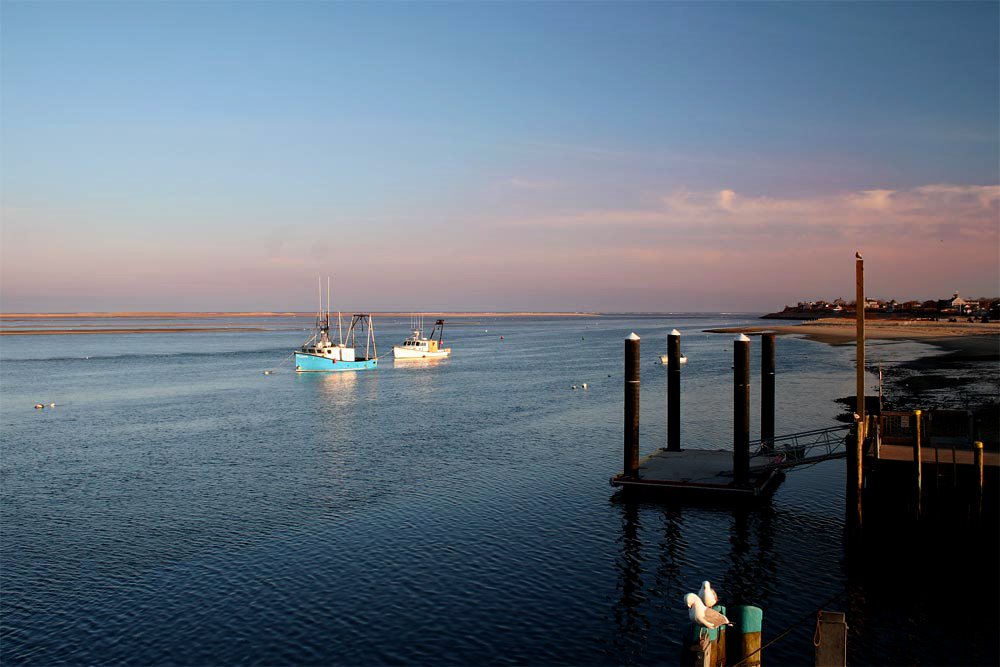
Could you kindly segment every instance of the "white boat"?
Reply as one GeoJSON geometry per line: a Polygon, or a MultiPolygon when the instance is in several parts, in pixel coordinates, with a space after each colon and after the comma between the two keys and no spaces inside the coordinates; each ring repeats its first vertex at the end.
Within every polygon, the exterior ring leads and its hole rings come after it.
{"type": "Polygon", "coordinates": [[[393,347],[393,355],[397,359],[445,358],[450,355],[451,349],[443,347],[443,334],[444,320],[437,320],[429,338],[423,336],[423,317],[413,317],[411,321],[412,335],[401,344],[393,347]],[[437,340],[433,338],[437,333],[437,340]]]}
{"type": "MultiPolygon", "coordinates": [[[[660,361],[662,365],[668,365],[668,355],[664,354],[659,357],[660,361]]],[[[680,364],[682,365],[687,363],[688,359],[685,355],[680,355],[680,364]]]]}

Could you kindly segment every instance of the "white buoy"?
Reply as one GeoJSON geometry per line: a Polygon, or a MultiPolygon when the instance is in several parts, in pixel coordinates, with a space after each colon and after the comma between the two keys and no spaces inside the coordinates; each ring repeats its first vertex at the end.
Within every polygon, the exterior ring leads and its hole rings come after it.
{"type": "Polygon", "coordinates": [[[272,374],[273,371],[269,370],[264,370],[263,373],[264,375],[268,375],[272,374]]]}
{"type": "Polygon", "coordinates": [[[44,405],[40,403],[36,403],[34,406],[35,409],[43,409],[44,407],[44,405]]]}

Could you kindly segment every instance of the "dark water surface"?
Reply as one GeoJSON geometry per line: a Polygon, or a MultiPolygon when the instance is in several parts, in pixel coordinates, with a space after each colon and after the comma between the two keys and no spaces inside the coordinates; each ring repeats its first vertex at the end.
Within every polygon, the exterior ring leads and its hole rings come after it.
{"type": "MultiPolygon", "coordinates": [[[[454,357],[440,362],[392,362],[390,347],[407,335],[405,319],[376,321],[382,364],[378,370],[358,373],[295,375],[288,353],[306,337],[306,320],[240,320],[268,331],[88,336],[9,336],[2,338],[2,569],[0,573],[0,658],[4,664],[482,664],[675,664],[688,614],[681,597],[709,578],[725,603],[749,602],[764,608],[764,640],[795,628],[766,652],[768,664],[813,664],[814,609],[834,595],[845,594],[826,608],[849,611],[851,664],[960,664],[992,660],[989,641],[957,654],[936,592],[918,592],[887,607],[870,585],[848,586],[842,554],[844,463],[835,461],[792,472],[771,501],[757,510],[614,502],[608,479],[621,465],[623,338],[634,329],[642,338],[642,454],[665,444],[665,370],[656,363],[670,328],[680,328],[689,362],[683,372],[682,439],[687,448],[729,448],[732,438],[731,336],[700,333],[707,328],[746,320],[717,316],[480,319],[447,329],[454,357]],[[58,406],[34,411],[36,401],[58,406]]],[[[778,433],[835,425],[836,397],[853,394],[853,350],[785,337],[778,341],[778,433]]],[[[753,368],[754,416],[760,377],[753,368]]]]}

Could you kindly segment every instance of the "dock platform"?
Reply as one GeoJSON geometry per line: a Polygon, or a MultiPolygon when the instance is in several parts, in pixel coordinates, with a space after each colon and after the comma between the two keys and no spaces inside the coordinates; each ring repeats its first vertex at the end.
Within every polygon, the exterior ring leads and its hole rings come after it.
{"type": "Polygon", "coordinates": [[[736,485],[733,476],[733,452],[725,450],[693,450],[670,451],[663,448],[639,460],[638,475],[633,477],[620,473],[611,478],[610,484],[627,491],[721,500],[757,498],[766,496],[773,492],[784,478],[784,473],[774,468],[752,470],[748,485],[736,485]]]}

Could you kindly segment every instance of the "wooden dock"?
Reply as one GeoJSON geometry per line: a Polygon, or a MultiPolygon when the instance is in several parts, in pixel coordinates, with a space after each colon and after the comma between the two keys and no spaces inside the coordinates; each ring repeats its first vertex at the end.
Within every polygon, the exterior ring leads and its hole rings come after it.
{"type": "Polygon", "coordinates": [[[724,450],[693,450],[669,451],[663,448],[639,460],[638,475],[630,476],[620,473],[611,478],[610,484],[628,491],[691,497],[712,498],[721,500],[765,497],[776,489],[784,477],[780,470],[773,468],[764,468],[751,471],[749,484],[737,485],[733,475],[733,452],[724,450]]]}

